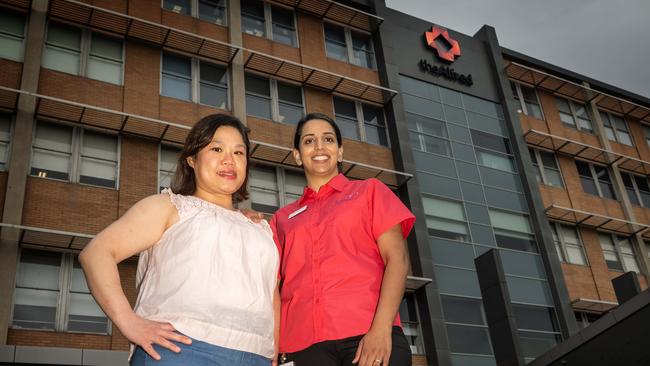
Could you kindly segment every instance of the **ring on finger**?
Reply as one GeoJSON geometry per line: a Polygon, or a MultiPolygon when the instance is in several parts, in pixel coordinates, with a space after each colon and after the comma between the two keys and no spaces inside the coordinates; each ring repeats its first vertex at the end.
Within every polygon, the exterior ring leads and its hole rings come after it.
{"type": "Polygon", "coordinates": [[[378,363],[380,365],[384,364],[383,363],[383,361],[379,359],[375,359],[373,362],[373,364],[378,363]]]}

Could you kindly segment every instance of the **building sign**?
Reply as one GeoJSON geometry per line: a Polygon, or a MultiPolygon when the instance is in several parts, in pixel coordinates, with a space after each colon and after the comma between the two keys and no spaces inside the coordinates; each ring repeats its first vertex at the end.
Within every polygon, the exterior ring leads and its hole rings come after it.
{"type": "Polygon", "coordinates": [[[451,62],[455,61],[455,58],[461,56],[461,50],[458,41],[450,37],[448,31],[433,25],[431,32],[425,32],[426,41],[428,46],[436,50],[436,52],[439,58],[446,61],[451,62]]]}
{"type": "MultiPolygon", "coordinates": [[[[424,33],[427,46],[435,50],[437,57],[444,62],[451,63],[455,61],[461,54],[461,50],[460,45],[457,40],[451,38],[447,30],[433,25],[431,30],[424,33]]],[[[448,80],[469,86],[473,85],[472,75],[457,73],[454,69],[447,65],[435,65],[430,63],[425,59],[421,59],[418,64],[422,71],[437,77],[442,77],[448,80]]]]}

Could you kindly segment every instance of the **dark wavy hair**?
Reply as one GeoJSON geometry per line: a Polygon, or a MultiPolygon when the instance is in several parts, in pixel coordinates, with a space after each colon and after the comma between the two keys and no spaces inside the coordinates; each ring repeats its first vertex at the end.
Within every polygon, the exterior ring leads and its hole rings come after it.
{"type": "Polygon", "coordinates": [[[193,168],[188,165],[187,158],[196,156],[201,150],[211,142],[214,135],[218,128],[226,126],[235,128],[241,135],[246,147],[246,176],[240,189],[233,194],[233,203],[241,202],[249,197],[247,189],[248,176],[250,163],[249,159],[250,143],[248,135],[249,130],[238,118],[225,114],[212,114],[201,119],[193,126],[188,135],[180,155],[178,159],[176,171],[170,187],[173,193],[184,195],[191,195],[195,193],[196,187],[195,176],[193,168]]]}
{"type": "MultiPolygon", "coordinates": [[[[293,144],[295,149],[299,151],[300,141],[303,129],[306,123],[312,120],[322,120],[328,123],[333,128],[337,141],[337,146],[340,147],[342,146],[342,136],[339,128],[335,121],[330,117],[322,113],[314,112],[315,113],[310,113],[301,118],[298,123],[294,135],[293,144]]],[[[340,173],[343,169],[343,165],[340,161],[337,166],[340,173]]]]}

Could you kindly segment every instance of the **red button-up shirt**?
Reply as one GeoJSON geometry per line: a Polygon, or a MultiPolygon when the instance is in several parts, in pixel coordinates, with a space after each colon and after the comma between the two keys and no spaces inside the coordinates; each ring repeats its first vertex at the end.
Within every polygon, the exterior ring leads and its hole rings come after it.
{"type": "MultiPolygon", "coordinates": [[[[371,325],[378,302],[385,266],[377,245],[378,238],[392,226],[400,223],[403,235],[407,236],[416,218],[384,184],[377,180],[351,181],[340,174],[321,187],[318,193],[307,187],[299,200],[278,210],[271,220],[271,226],[281,257],[280,275],[283,282],[281,292],[282,298],[280,352],[297,352],[317,342],[340,339],[367,333],[371,325]]],[[[401,325],[397,315],[394,325],[401,325]]]]}

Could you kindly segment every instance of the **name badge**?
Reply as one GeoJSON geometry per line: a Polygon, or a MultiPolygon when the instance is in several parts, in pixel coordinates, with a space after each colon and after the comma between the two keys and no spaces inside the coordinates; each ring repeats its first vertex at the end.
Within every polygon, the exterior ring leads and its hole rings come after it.
{"type": "Polygon", "coordinates": [[[294,366],[294,362],[292,361],[289,362],[280,364],[280,366],[294,366]]]}
{"type": "Polygon", "coordinates": [[[290,214],[289,213],[288,219],[290,219],[298,215],[306,210],[308,206],[306,205],[302,207],[295,211],[290,214]]]}

